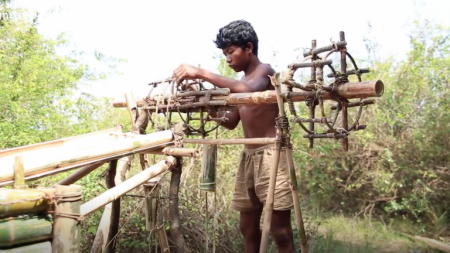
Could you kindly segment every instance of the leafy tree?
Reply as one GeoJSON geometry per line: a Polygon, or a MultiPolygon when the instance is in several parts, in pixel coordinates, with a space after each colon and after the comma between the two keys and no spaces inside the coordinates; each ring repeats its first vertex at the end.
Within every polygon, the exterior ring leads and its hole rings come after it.
{"type": "MultiPolygon", "coordinates": [[[[29,144],[86,132],[98,130],[105,127],[105,115],[112,113],[122,113],[118,111],[109,111],[104,108],[110,107],[105,100],[96,98],[79,90],[80,82],[96,80],[101,75],[76,59],[76,54],[61,56],[56,53],[56,49],[65,45],[66,41],[62,35],[54,40],[45,38],[37,32],[38,20],[36,16],[31,22],[19,19],[4,19],[0,31],[0,81],[1,85],[0,94],[0,148],[5,148],[29,144]]],[[[114,126],[111,121],[110,127],[114,126]]]]}

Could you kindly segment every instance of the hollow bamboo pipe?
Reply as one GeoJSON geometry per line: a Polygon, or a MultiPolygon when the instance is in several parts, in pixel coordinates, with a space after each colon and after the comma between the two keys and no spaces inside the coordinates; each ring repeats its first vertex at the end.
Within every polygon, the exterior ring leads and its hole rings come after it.
{"type": "Polygon", "coordinates": [[[199,157],[199,153],[198,150],[191,148],[179,148],[167,147],[163,149],[153,150],[142,152],[145,154],[167,155],[174,156],[192,157],[196,158],[199,157]]]}
{"type": "Polygon", "coordinates": [[[116,199],[144,183],[150,179],[157,176],[166,171],[172,166],[176,163],[176,159],[169,155],[166,159],[159,162],[152,166],[137,174],[125,181],[121,184],[114,187],[106,191],[100,195],[85,203],[81,205],[81,215],[86,216],[116,199]]]}
{"type": "MultiPolygon", "coordinates": [[[[155,149],[167,146],[173,141],[173,133],[169,130],[162,131],[144,135],[128,134],[119,134],[100,141],[90,142],[90,146],[81,148],[77,148],[63,149],[59,151],[55,150],[44,152],[29,152],[23,156],[25,176],[32,175],[63,168],[78,167],[96,162],[109,160],[112,158],[120,157],[151,149],[155,149]]],[[[14,172],[13,166],[15,153],[10,154],[12,155],[0,158],[0,183],[13,180],[14,172]]]]}
{"type": "MultiPolygon", "coordinates": [[[[384,84],[380,79],[375,81],[370,81],[341,84],[336,90],[337,95],[349,99],[357,98],[380,97],[384,94],[384,84]]],[[[277,103],[276,92],[272,90],[268,90],[270,91],[247,93],[231,93],[230,95],[222,96],[212,96],[211,101],[221,100],[226,101],[226,105],[253,104],[264,104],[277,103]]],[[[300,90],[295,92],[291,93],[292,98],[294,102],[305,101],[307,96],[313,95],[316,93],[300,90]]],[[[112,103],[113,107],[127,107],[126,101],[117,101],[112,103]]],[[[143,99],[136,101],[138,107],[147,106],[143,99]]],[[[324,99],[327,100],[331,99],[330,92],[324,92],[324,99]]],[[[287,93],[282,93],[285,103],[287,93]]]]}
{"type": "Polygon", "coordinates": [[[8,189],[2,188],[0,191],[0,217],[4,217],[17,215],[22,214],[30,214],[42,212],[48,209],[53,203],[54,189],[49,189],[45,188],[41,189],[8,189]]]}

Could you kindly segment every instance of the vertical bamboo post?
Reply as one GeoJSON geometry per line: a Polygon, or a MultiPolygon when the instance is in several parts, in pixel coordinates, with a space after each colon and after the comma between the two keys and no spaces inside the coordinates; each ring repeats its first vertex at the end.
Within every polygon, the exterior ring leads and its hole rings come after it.
{"type": "Polygon", "coordinates": [[[14,181],[13,188],[16,189],[25,189],[29,187],[25,184],[24,174],[23,157],[21,156],[15,156],[14,173],[14,181]]]}
{"type": "Polygon", "coordinates": [[[67,186],[59,185],[55,185],[55,199],[57,203],[54,213],[53,240],[52,241],[52,253],[79,253],[81,249],[80,250],[81,229],[79,221],[80,221],[80,207],[82,199],[82,190],[80,185],[71,185],[67,186]]]}
{"type": "Polygon", "coordinates": [[[158,201],[157,196],[158,198],[160,188],[159,179],[160,178],[153,178],[148,181],[143,185],[144,187],[145,196],[147,196],[146,200],[145,198],[147,212],[145,213],[146,219],[146,230],[150,232],[155,230],[156,226],[157,219],[158,201]]]}
{"type": "Polygon", "coordinates": [[[105,252],[105,248],[107,243],[108,236],[108,232],[110,227],[111,215],[112,203],[108,203],[104,208],[100,222],[96,234],[90,253],[101,253],[105,252]]]}

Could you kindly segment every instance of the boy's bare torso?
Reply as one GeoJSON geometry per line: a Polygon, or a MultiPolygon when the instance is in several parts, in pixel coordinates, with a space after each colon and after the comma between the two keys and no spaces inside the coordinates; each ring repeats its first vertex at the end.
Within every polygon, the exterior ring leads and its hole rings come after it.
{"type": "MultiPolygon", "coordinates": [[[[262,138],[267,137],[271,138],[275,137],[276,132],[275,125],[275,120],[278,115],[279,110],[277,104],[267,104],[245,105],[241,105],[237,106],[242,124],[243,129],[245,138],[262,138]]],[[[246,82],[250,81],[258,75],[265,74],[268,72],[266,71],[258,71],[258,69],[263,68],[268,68],[265,66],[259,66],[251,73],[250,73],[241,80],[246,82]]],[[[257,91],[275,90],[267,76],[267,85],[262,89],[257,91]]],[[[260,144],[252,145],[244,145],[248,148],[251,149],[260,147],[265,145],[260,144]]],[[[269,76],[276,72],[270,67],[269,76]]]]}

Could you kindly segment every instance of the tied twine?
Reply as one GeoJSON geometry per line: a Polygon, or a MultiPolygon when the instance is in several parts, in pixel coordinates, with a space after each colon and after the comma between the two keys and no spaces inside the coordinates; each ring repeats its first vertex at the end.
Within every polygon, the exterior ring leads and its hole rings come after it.
{"type": "Polygon", "coordinates": [[[79,193],[73,193],[59,194],[55,194],[54,201],[55,210],[52,212],[54,216],[58,216],[66,218],[70,218],[75,220],[79,222],[83,221],[85,217],[83,215],[79,214],[70,213],[62,212],[58,210],[58,204],[66,202],[74,202],[82,200],[82,196],[81,192],[79,193]]]}

